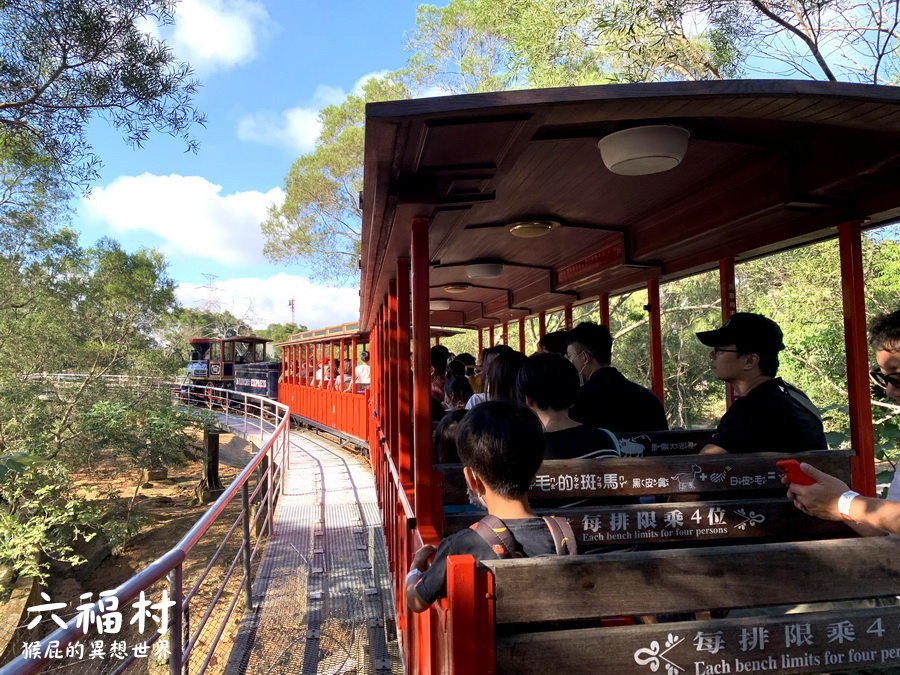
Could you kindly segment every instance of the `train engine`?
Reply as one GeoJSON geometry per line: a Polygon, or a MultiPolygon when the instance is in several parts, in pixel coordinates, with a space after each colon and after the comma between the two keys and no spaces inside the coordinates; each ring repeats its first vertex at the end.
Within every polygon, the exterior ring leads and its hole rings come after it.
{"type": "Polygon", "coordinates": [[[234,336],[223,338],[198,338],[189,340],[192,350],[190,359],[187,365],[187,377],[192,385],[217,387],[277,399],[277,389],[281,366],[281,362],[267,360],[266,345],[272,340],[253,336],[234,336]]]}

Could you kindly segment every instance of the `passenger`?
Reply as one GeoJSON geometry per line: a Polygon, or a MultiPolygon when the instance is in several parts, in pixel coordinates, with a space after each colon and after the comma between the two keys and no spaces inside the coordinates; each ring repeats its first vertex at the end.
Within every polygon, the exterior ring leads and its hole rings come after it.
{"type": "Polygon", "coordinates": [[[350,391],[352,384],[353,374],[352,376],[353,368],[353,364],[352,360],[348,358],[343,360],[343,366],[341,370],[341,377],[336,380],[336,388],[340,387],[341,391],[346,392],[350,391]]]}
{"type": "Polygon", "coordinates": [[[705,454],[740,453],[774,450],[793,452],[828,449],[818,410],[804,393],[776,376],[779,363],[777,353],[784,348],[782,331],[776,322],[757,313],[735,313],[719,329],[697,333],[698,340],[713,348],[710,354],[712,372],[716,378],[731,384],[739,396],[723,416],[709,443],[700,452],[705,454]]]}
{"type": "Polygon", "coordinates": [[[473,395],[466,404],[466,409],[470,409],[482,401],[504,399],[519,402],[516,386],[516,379],[519,371],[526,358],[523,354],[506,347],[490,359],[483,375],[485,391],[480,395],[473,395]]]}
{"type": "MultiPolygon", "coordinates": [[[[882,535],[886,533],[900,534],[900,471],[895,472],[885,500],[860,496],[849,488],[844,482],[805,463],[801,463],[801,469],[817,482],[812,485],[789,484],[786,478],[781,481],[789,485],[788,496],[798,508],[807,513],[828,520],[847,520],[849,526],[864,536],[882,535]]],[[[877,365],[871,372],[872,381],[884,390],[887,396],[900,403],[900,310],[874,318],[870,325],[870,344],[874,351],[877,365]]]]}
{"type": "Polygon", "coordinates": [[[465,377],[465,365],[460,361],[455,359],[448,362],[447,367],[447,378],[449,379],[454,376],[465,377]]]}
{"type": "Polygon", "coordinates": [[[615,432],[664,430],[668,428],[665,413],[661,402],[653,392],[627,379],[615,368],[610,365],[613,340],[608,327],[593,323],[585,322],[577,325],[569,334],[566,356],[585,380],[570,414],[571,419],[596,428],[603,428],[615,432]]]}
{"type": "Polygon", "coordinates": [[[446,370],[448,361],[449,351],[445,346],[439,345],[434,345],[431,349],[430,353],[431,371],[431,395],[443,405],[444,399],[444,385],[446,381],[446,370]]]}
{"type": "Polygon", "coordinates": [[[483,503],[494,525],[487,525],[484,520],[441,541],[439,548],[425,546],[416,552],[406,579],[405,592],[408,607],[417,613],[423,611],[438,598],[446,595],[446,560],[449,555],[471,554],[477,561],[498,559],[502,557],[531,557],[554,554],[558,551],[575,552],[569,546],[575,540],[566,521],[553,520],[568,534],[561,537],[550,535],[551,524],[536,516],[529,505],[527,493],[543,459],[544,447],[541,425],[536,416],[524,407],[508,401],[489,401],[468,412],[458,427],[457,444],[467,485],[474,499],[483,503]],[[429,566],[428,561],[433,555],[435,560],[429,566]]]}
{"type": "Polygon", "coordinates": [[[469,377],[470,384],[474,393],[474,397],[467,403],[466,408],[468,409],[486,400],[484,392],[484,373],[492,360],[499,354],[508,351],[513,351],[510,347],[501,344],[483,349],[481,353],[481,366],[474,375],[469,377]]]}
{"type": "Polygon", "coordinates": [[[471,387],[465,375],[454,374],[450,375],[445,384],[444,393],[445,393],[444,404],[445,408],[450,411],[462,408],[465,409],[465,405],[473,395],[471,387]]]}
{"type": "Polygon", "coordinates": [[[563,330],[559,331],[554,331],[546,334],[537,342],[537,353],[553,353],[565,356],[568,343],[568,331],[563,330]]]}
{"type": "Polygon", "coordinates": [[[568,413],[578,394],[579,383],[577,370],[564,356],[550,352],[534,354],[527,359],[518,374],[517,385],[520,399],[536,414],[542,423],[546,445],[545,459],[600,458],[619,457],[614,436],[606,430],[593,428],[572,420],[568,413]]]}
{"type": "Polygon", "coordinates": [[[468,411],[458,408],[446,414],[438,424],[433,434],[433,454],[435,463],[459,463],[460,459],[458,454],[456,441],[459,423],[468,411]]]}
{"type": "Polygon", "coordinates": [[[355,369],[356,387],[358,392],[362,392],[369,388],[370,384],[370,367],[369,363],[370,355],[368,351],[362,351],[359,357],[361,362],[355,369]]]}

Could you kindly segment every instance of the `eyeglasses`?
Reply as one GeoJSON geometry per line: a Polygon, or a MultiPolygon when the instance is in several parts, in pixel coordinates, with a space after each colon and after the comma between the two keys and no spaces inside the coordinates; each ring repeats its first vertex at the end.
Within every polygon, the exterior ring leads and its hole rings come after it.
{"type": "Polygon", "coordinates": [[[886,389],[889,384],[896,388],[900,388],[900,374],[885,374],[878,367],[874,367],[869,373],[871,381],[879,387],[886,389]]]}
{"type": "Polygon", "coordinates": [[[713,350],[714,355],[717,355],[724,352],[736,353],[740,353],[740,350],[736,349],[728,349],[720,347],[714,347],[713,350]]]}

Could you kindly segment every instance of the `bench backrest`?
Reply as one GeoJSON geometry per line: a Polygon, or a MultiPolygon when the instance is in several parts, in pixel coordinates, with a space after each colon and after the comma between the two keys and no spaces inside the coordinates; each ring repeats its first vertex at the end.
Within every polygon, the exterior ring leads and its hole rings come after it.
{"type": "MultiPolygon", "coordinates": [[[[654,457],[638,459],[602,459],[556,460],[545,462],[538,473],[530,498],[538,513],[564,515],[572,525],[582,551],[609,546],[682,543],[710,540],[768,541],[818,539],[852,536],[853,532],[843,523],[821,520],[802,513],[784,498],[784,489],[774,462],[785,454],[766,453],[755,455],[654,457]],[[567,501],[633,498],[662,495],[668,500],[663,503],[559,506],[567,501]],[[760,500],[758,490],[774,490],[772,496],[760,500]],[[694,501],[698,492],[703,492],[705,501],[694,501]]],[[[807,461],[845,480],[850,476],[850,451],[818,451],[791,456],[807,461]]],[[[466,503],[464,483],[459,465],[444,465],[441,469],[446,504],[466,503]]],[[[445,514],[445,535],[469,526],[481,516],[480,511],[445,514]]]]}
{"type": "Polygon", "coordinates": [[[645,432],[614,432],[620,447],[621,456],[626,457],[641,457],[667,455],[679,455],[696,454],[707,444],[715,429],[694,429],[692,430],[672,430],[645,432]]]}
{"type": "Polygon", "coordinates": [[[562,669],[580,672],[647,673],[818,672],[900,664],[900,607],[874,607],[784,615],[742,610],[740,618],[615,627],[584,628],[604,617],[686,612],[715,608],[727,609],[892,596],[900,592],[900,540],[891,536],[878,538],[715,547],[558,558],[544,558],[483,562],[493,575],[496,665],[498,673],[544,673],[562,669]],[[575,621],[574,628],[547,630],[538,624],[575,621]]]}

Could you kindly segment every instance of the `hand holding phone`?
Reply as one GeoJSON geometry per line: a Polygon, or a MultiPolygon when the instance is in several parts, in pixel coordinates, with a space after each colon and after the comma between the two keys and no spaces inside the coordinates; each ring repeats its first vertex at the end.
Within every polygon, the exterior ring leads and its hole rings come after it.
{"type": "Polygon", "coordinates": [[[798,461],[794,459],[784,459],[776,462],[776,465],[788,479],[792,483],[802,485],[811,485],[818,482],[803,472],[798,461]]]}

